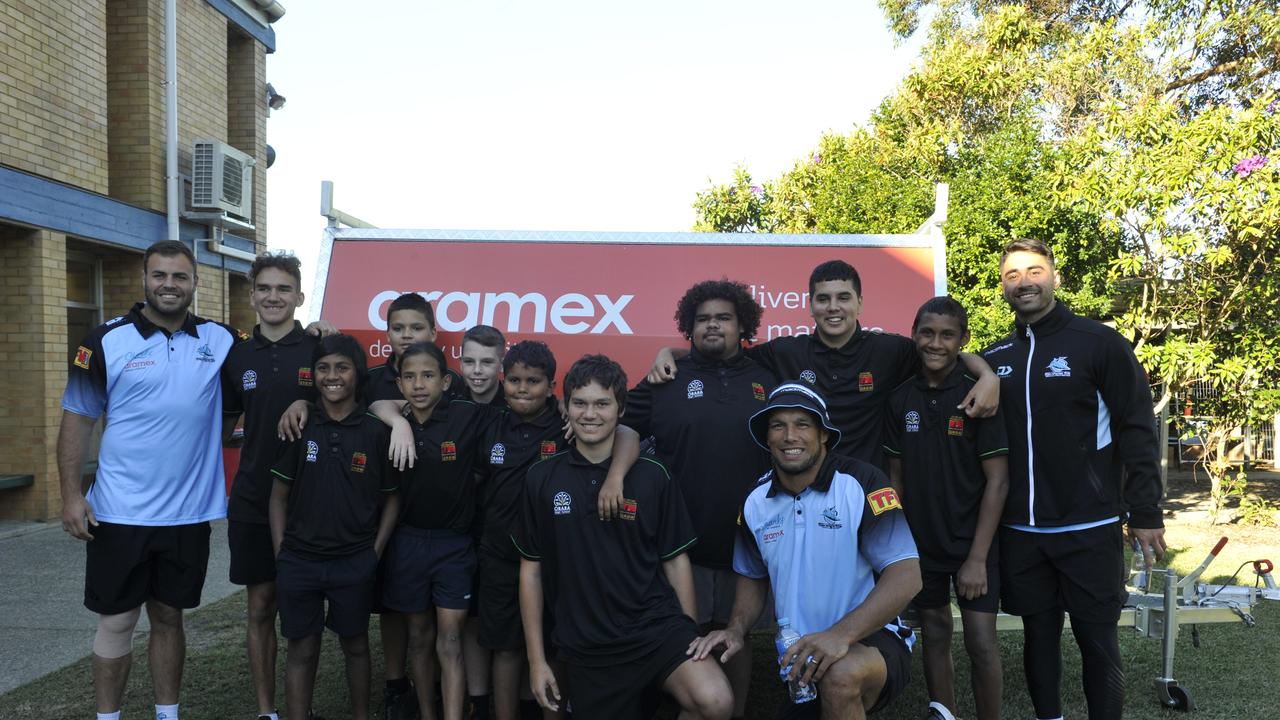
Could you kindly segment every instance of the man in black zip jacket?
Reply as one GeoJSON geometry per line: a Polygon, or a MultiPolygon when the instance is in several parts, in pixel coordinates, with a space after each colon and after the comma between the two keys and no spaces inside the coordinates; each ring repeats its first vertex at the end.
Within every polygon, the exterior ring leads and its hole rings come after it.
{"type": "Polygon", "coordinates": [[[1065,609],[1082,654],[1083,682],[1090,718],[1121,718],[1124,695],[1124,677],[1117,640],[1117,623],[1124,598],[1123,523],[1128,522],[1130,537],[1140,545],[1148,567],[1165,552],[1154,418],[1148,381],[1128,342],[1113,329],[1075,315],[1054,298],[1060,279],[1051,249],[1038,240],[1017,240],[1006,246],[1000,264],[1003,295],[1017,316],[1017,330],[982,353],[1001,380],[1000,400],[1008,431],[1010,484],[1000,534],[1003,609],[1022,618],[1024,627],[1024,670],[1034,709],[1039,720],[1061,718],[1061,634],[1065,609]]]}

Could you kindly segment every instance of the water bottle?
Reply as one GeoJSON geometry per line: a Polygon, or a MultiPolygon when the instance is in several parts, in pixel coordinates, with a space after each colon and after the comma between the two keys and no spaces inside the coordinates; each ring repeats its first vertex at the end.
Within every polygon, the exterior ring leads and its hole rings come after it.
{"type": "Polygon", "coordinates": [[[1131,544],[1133,552],[1131,566],[1131,585],[1140,591],[1145,592],[1148,585],[1148,575],[1142,550],[1139,542],[1135,539],[1131,544]]]}
{"type": "MultiPolygon", "coordinates": [[[[787,677],[793,666],[789,664],[780,669],[780,677],[787,685],[790,698],[794,704],[805,703],[816,699],[818,695],[816,683],[811,682],[807,685],[801,685],[798,679],[789,681],[787,677]]],[[[800,634],[791,627],[789,619],[784,617],[778,619],[779,630],[775,642],[778,653],[778,661],[781,666],[783,656],[788,648],[800,639],[800,634]]]]}

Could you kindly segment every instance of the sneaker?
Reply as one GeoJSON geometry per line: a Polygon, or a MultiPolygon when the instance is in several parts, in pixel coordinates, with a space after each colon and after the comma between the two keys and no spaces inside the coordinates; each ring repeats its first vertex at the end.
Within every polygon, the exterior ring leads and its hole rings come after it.
{"type": "Polygon", "coordinates": [[[924,720],[957,720],[945,705],[935,701],[930,703],[924,720]]]}
{"type": "Polygon", "coordinates": [[[420,716],[416,694],[411,685],[408,691],[398,693],[388,688],[384,688],[384,701],[383,720],[415,720],[420,716]]]}

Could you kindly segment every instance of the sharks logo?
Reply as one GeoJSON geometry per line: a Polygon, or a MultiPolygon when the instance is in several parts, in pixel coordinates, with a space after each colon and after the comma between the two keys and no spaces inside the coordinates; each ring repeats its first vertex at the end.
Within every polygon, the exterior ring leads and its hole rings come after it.
{"type": "Polygon", "coordinates": [[[818,526],[825,529],[839,529],[844,526],[840,519],[838,508],[833,506],[826,509],[822,512],[822,519],[818,521],[818,526]]]}
{"type": "Polygon", "coordinates": [[[1045,377],[1071,377],[1071,370],[1066,356],[1060,356],[1052,359],[1046,367],[1045,377]]]}

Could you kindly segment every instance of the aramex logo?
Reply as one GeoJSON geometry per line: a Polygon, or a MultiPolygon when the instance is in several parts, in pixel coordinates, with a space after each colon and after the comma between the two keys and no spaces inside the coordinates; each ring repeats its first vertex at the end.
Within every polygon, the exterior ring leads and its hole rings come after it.
{"type": "MultiPolygon", "coordinates": [[[[521,295],[511,292],[418,291],[429,302],[434,302],[438,328],[443,331],[462,331],[479,324],[494,325],[508,332],[545,332],[548,321],[556,332],[564,334],[603,334],[612,326],[617,334],[630,335],[634,333],[621,313],[634,298],[631,294],[620,295],[616,299],[604,294],[585,295],[580,293],[565,293],[549,301],[543,293],[532,292],[521,295]],[[495,316],[506,317],[505,329],[495,321],[495,316]]],[[[386,330],[387,322],[382,315],[384,306],[402,293],[386,289],[376,294],[369,303],[367,315],[370,325],[377,330],[386,330]]]]}

